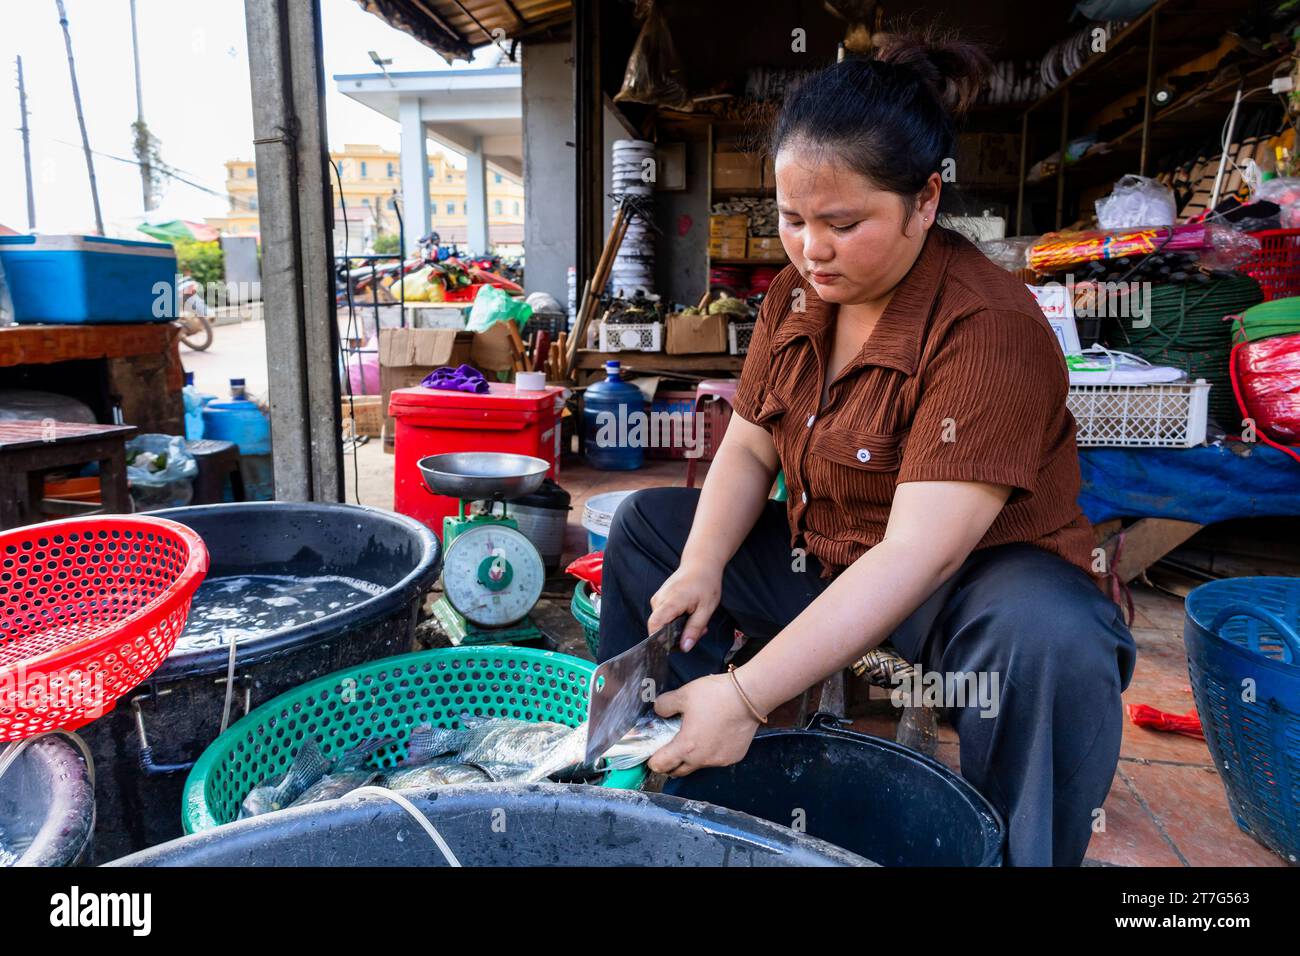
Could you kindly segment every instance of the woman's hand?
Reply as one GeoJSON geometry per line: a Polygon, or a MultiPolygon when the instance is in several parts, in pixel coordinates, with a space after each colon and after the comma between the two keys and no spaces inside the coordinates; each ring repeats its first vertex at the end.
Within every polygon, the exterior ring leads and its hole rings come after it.
{"type": "Polygon", "coordinates": [[[648,622],[648,632],[652,634],[681,615],[688,614],[689,618],[684,628],[680,646],[683,651],[689,651],[703,634],[720,601],[723,569],[701,565],[682,563],[650,599],[652,613],[648,622]]]}
{"type": "Polygon", "coordinates": [[[759,724],[750,712],[729,675],[711,675],[693,681],[676,690],[659,695],[655,702],[656,713],[663,717],[682,716],[682,727],[678,734],[652,756],[648,764],[650,770],[676,777],[684,776],[703,767],[728,766],[741,760],[746,754],[759,724]]]}

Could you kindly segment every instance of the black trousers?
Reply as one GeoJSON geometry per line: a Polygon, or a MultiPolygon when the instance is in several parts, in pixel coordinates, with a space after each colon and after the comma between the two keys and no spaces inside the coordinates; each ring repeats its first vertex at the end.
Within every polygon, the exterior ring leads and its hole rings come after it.
{"type": "MultiPolygon", "coordinates": [[[[972,695],[943,710],[959,734],[961,774],[995,805],[1008,825],[1007,862],[1012,865],[1077,865],[1081,863],[1117,766],[1122,728],[1121,693],[1131,678],[1137,649],[1118,609],[1078,567],[1032,544],[1013,544],[979,550],[896,630],[889,640],[900,655],[932,675],[980,674],[997,702],[972,695]]],[[[673,686],[722,670],[737,627],[752,639],[771,639],[826,588],[816,560],[808,556],[806,569],[794,570],[784,503],[769,502],[749,535],[723,572],[721,603],[701,641],[688,653],[678,651],[671,657],[673,686]]],[[[655,487],[625,498],[614,519],[606,547],[600,618],[600,660],[611,658],[645,637],[651,597],[677,566],[694,517],[699,490],[655,487]]]]}

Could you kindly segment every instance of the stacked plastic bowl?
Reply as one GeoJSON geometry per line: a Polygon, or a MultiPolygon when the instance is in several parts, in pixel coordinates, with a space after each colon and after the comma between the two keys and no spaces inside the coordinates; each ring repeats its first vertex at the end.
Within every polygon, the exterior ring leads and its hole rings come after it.
{"type": "MultiPolygon", "coordinates": [[[[611,269],[608,292],[632,297],[638,290],[650,294],[654,293],[654,242],[648,225],[638,216],[631,221],[611,269]]],[[[643,203],[652,197],[654,188],[655,156],[655,145],[649,141],[622,139],[614,142],[612,149],[612,188],[616,203],[626,197],[643,197],[643,203]]]]}

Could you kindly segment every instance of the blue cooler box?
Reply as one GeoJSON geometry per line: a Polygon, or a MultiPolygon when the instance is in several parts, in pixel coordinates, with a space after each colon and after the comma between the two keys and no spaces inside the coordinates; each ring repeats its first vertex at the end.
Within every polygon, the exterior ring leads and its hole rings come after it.
{"type": "Polygon", "coordinates": [[[175,318],[176,256],[170,244],[73,235],[0,236],[0,263],[12,302],[14,320],[21,324],[51,323],[64,324],[162,322],[175,318]]]}

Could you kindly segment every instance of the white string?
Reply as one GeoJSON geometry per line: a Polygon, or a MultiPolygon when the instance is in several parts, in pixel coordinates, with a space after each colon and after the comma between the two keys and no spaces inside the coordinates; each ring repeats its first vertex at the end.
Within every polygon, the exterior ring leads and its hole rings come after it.
{"type": "Polygon", "coordinates": [[[1130,360],[1142,367],[1153,367],[1151,362],[1140,356],[1118,350],[1112,350],[1098,343],[1082,350],[1081,355],[1104,355],[1110,364],[1106,379],[1107,384],[1111,383],[1118,368],[1119,360],[1121,358],[1130,360]]]}
{"type": "Polygon", "coordinates": [[[393,791],[383,787],[369,785],[355,789],[347,794],[348,798],[368,794],[384,797],[396,803],[412,817],[428,834],[444,857],[449,866],[460,868],[462,865],[449,846],[425,814],[412,804],[408,799],[393,791]]]}

